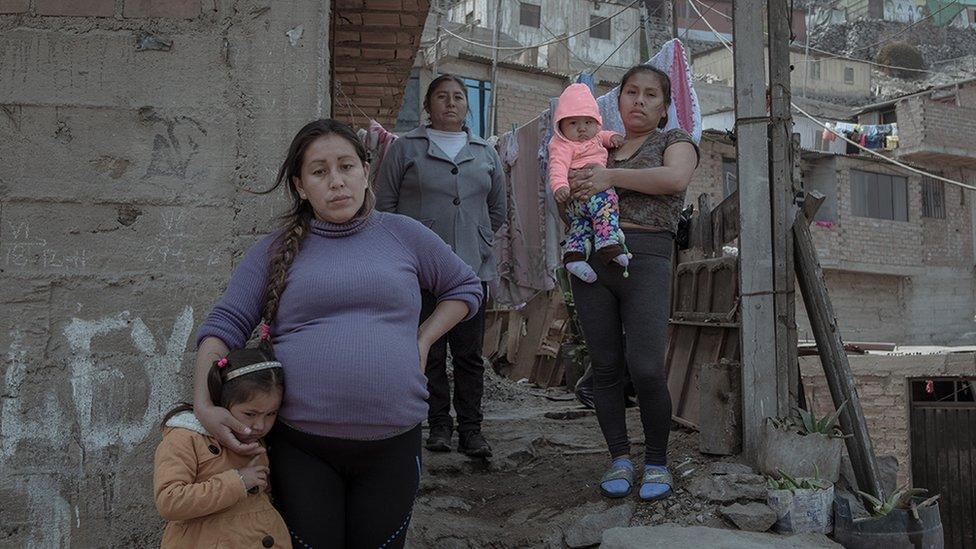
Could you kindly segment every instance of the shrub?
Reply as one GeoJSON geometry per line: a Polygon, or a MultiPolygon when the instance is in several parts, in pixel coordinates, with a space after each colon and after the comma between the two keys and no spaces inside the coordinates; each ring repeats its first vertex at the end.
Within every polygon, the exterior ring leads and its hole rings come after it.
{"type": "Polygon", "coordinates": [[[883,46],[879,51],[875,59],[877,63],[890,66],[883,69],[887,74],[905,79],[914,79],[923,78],[926,74],[921,71],[926,68],[924,60],[918,48],[906,42],[892,42],[883,46]]]}

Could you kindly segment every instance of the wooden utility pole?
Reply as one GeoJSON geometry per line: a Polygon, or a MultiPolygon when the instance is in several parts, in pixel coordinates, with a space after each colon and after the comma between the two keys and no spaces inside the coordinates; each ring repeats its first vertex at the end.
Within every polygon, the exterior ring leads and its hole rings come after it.
{"type": "Polygon", "coordinates": [[[776,363],[777,416],[786,416],[797,402],[798,374],[797,341],[795,319],[795,280],[792,227],[795,216],[795,197],[800,189],[794,182],[793,148],[792,137],[790,45],[791,39],[790,21],[792,17],[789,0],[770,0],[767,5],[767,25],[768,31],[770,115],[769,137],[770,183],[772,225],[774,292],[774,319],[776,363]]]}
{"type": "Polygon", "coordinates": [[[774,313],[774,283],[772,225],[767,138],[768,125],[764,57],[766,45],[762,16],[766,2],[762,0],[738,0],[733,4],[734,76],[736,124],[737,176],[740,207],[740,292],[743,424],[743,451],[748,461],[755,462],[763,423],[766,417],[778,415],[780,407],[778,399],[776,336],[774,313]]]}

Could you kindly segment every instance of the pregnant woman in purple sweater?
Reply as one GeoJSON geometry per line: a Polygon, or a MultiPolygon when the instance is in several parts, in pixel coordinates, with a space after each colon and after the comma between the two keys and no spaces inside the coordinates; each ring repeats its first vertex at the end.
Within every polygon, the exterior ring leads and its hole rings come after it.
{"type": "Polygon", "coordinates": [[[483,293],[476,274],[434,233],[409,217],[373,211],[374,196],[368,187],[366,153],[350,128],[333,120],[318,120],[303,127],[293,140],[273,189],[285,183],[294,204],[280,231],[256,242],[236,268],[224,294],[199,329],[194,394],[195,411],[203,426],[231,450],[246,454],[259,453],[262,448],[228,412],[209,401],[205,374],[213,361],[245,343],[259,323],[269,323],[274,350],[284,369],[285,387],[279,420],[270,438],[271,480],[276,504],[290,529],[294,547],[402,547],[420,477],[420,424],[427,414],[427,388],[423,368],[430,345],[457,324],[478,312],[483,293]],[[418,328],[422,289],[437,296],[436,311],[418,328]]]}

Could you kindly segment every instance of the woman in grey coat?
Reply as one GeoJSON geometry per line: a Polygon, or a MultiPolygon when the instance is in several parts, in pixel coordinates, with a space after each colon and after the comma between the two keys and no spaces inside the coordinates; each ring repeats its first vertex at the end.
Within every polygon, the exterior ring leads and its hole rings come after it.
{"type": "MultiPolygon", "coordinates": [[[[483,138],[471,134],[464,122],[469,110],[464,82],[452,75],[442,75],[431,82],[425,94],[424,107],[430,118],[430,125],[416,128],[393,143],[386,153],[374,183],[378,210],[404,214],[420,221],[435,232],[471,267],[484,283],[499,277],[492,252],[493,236],[506,219],[507,198],[504,173],[497,153],[483,138]]],[[[450,451],[453,423],[450,413],[451,395],[446,369],[447,349],[450,344],[454,376],[453,402],[458,424],[458,451],[474,457],[489,457],[491,450],[481,431],[482,414],[481,405],[484,383],[484,364],[481,353],[484,333],[484,307],[476,316],[459,324],[430,348],[426,368],[429,396],[429,434],[425,447],[432,451],[450,451]]],[[[424,294],[421,321],[435,309],[436,301],[433,295],[424,294]]]]}

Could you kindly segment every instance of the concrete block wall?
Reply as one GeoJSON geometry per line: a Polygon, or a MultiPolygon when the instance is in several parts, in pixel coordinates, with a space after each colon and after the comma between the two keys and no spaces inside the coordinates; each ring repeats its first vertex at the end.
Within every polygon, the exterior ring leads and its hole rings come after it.
{"type": "Polygon", "coordinates": [[[971,157],[976,157],[976,148],[967,140],[960,140],[958,136],[976,135],[976,108],[959,106],[932,101],[928,101],[921,98],[911,98],[908,102],[920,103],[924,114],[923,118],[925,141],[925,147],[944,147],[952,149],[961,149],[967,152],[971,157]]]}
{"type": "MultiPolygon", "coordinates": [[[[910,279],[906,277],[865,273],[859,273],[827,270],[824,274],[839,330],[844,341],[874,341],[905,342],[909,327],[916,319],[906,319],[907,304],[910,288],[910,279]]],[[[813,340],[814,336],[807,317],[801,294],[798,288],[796,317],[798,338],[802,340],[813,340]]]]}
{"type": "Polygon", "coordinates": [[[921,190],[916,178],[908,177],[908,221],[897,221],[871,218],[854,215],[852,209],[852,170],[857,170],[903,176],[903,172],[889,168],[887,164],[849,157],[840,157],[837,162],[837,182],[838,223],[830,229],[839,234],[838,247],[831,255],[841,262],[891,266],[918,266],[922,253],[923,244],[921,222],[921,190]]]}
{"type": "Polygon", "coordinates": [[[285,203],[275,196],[252,196],[242,190],[268,188],[292,136],[306,121],[329,114],[329,2],[303,0],[298,2],[189,0],[5,0],[0,3],[0,320],[0,501],[17,503],[0,505],[0,547],[140,547],[157,545],[162,526],[151,500],[152,457],[162,414],[179,401],[189,398],[194,330],[221,292],[238,257],[270,224],[285,203]],[[301,26],[302,32],[294,44],[285,33],[301,26]]]}
{"type": "MultiPolygon", "coordinates": [[[[866,355],[848,357],[868,429],[877,455],[894,455],[898,461],[898,484],[902,485],[911,481],[910,406],[910,379],[945,376],[971,376],[976,369],[976,356],[972,353],[953,354],[901,356],[866,355]]],[[[820,416],[835,411],[819,357],[800,357],[801,371],[807,400],[813,410],[820,416]]]]}
{"type": "MultiPolygon", "coordinates": [[[[944,267],[964,267],[973,265],[973,221],[970,201],[976,199],[973,192],[944,183],[945,219],[922,217],[923,254],[922,261],[924,265],[944,267]]],[[[947,171],[946,176],[966,183],[973,178],[974,172],[957,169],[947,171]]],[[[924,167],[938,173],[938,166],[926,165],[924,167]]]]}

